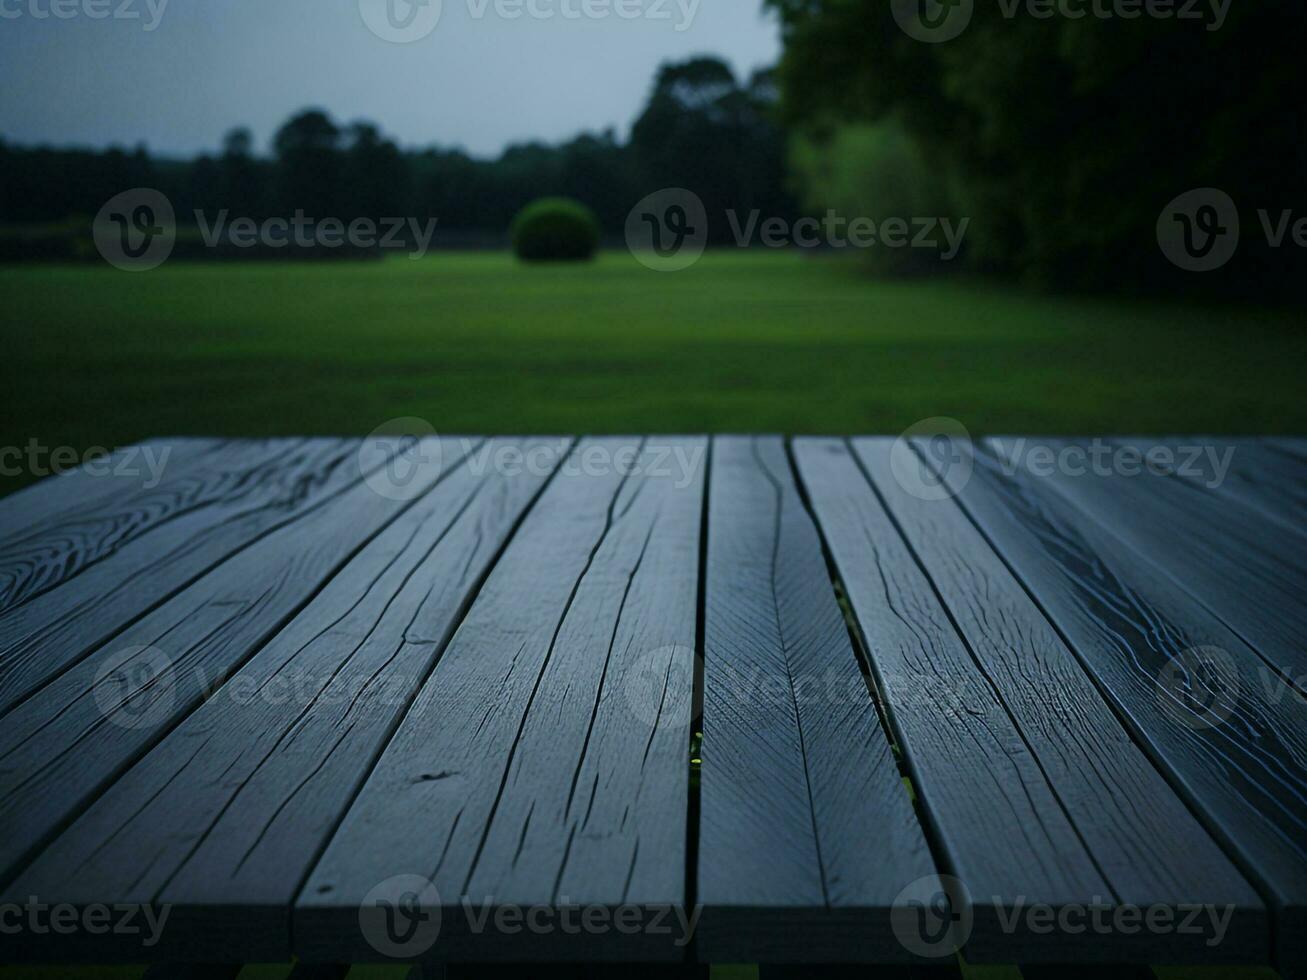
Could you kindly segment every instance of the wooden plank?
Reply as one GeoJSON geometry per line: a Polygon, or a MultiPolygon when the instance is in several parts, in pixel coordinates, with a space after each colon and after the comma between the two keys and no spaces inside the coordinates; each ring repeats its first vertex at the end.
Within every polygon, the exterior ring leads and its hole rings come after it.
{"type": "MultiPolygon", "coordinates": [[[[125,543],[69,581],[0,615],[0,713],[8,710],[149,612],[237,553],[360,481],[360,457],[370,469],[383,464],[385,455],[374,447],[361,448],[357,441],[313,440],[299,443],[249,444],[251,470],[222,498],[180,514],[125,543]]],[[[169,483],[159,489],[169,494],[169,483]]]]}
{"type": "Polygon", "coordinates": [[[976,922],[965,952],[971,962],[1243,962],[1266,951],[1270,928],[1260,899],[1130,738],[1045,617],[952,500],[923,498],[894,476],[892,440],[856,440],[852,457],[842,442],[803,440],[796,449],[801,470],[879,672],[918,791],[954,872],[970,892],[976,922]],[[1105,905],[1181,910],[1190,904],[1233,906],[1232,920],[1218,948],[1208,946],[1208,936],[1093,927],[1074,935],[1058,928],[1045,933],[1029,914],[1005,923],[1004,915],[1031,903],[1076,916],[1105,905]],[[858,463],[866,476],[858,486],[858,463]]]}
{"type": "Polygon", "coordinates": [[[685,958],[674,923],[685,898],[686,820],[704,440],[678,439],[668,444],[692,462],[670,475],[654,469],[660,448],[646,443],[633,470],[637,441],[599,438],[581,443],[512,541],[307,882],[297,906],[294,927],[299,956],[366,962],[399,954],[376,943],[388,887],[402,874],[423,882],[421,889],[403,885],[425,916],[429,905],[442,908],[438,943],[409,953],[454,961],[510,960],[556,962],[685,958]],[[624,935],[610,927],[566,931],[552,910],[580,908],[634,915],[635,930],[624,935]],[[505,925],[498,910],[519,914],[528,907],[548,916],[542,928],[505,925]],[[482,926],[480,910],[496,913],[482,926]]]}
{"type": "Polygon", "coordinates": [[[935,871],[834,595],[818,534],[799,497],[782,440],[777,437],[715,439],[711,483],[706,584],[704,714],[698,897],[704,908],[699,934],[699,955],[713,962],[904,962],[913,955],[894,938],[891,916],[895,899],[907,885],[935,871]]]}
{"type": "MultiPolygon", "coordinates": [[[[182,462],[168,461],[167,480],[156,486],[97,496],[89,501],[75,503],[7,536],[0,544],[0,612],[67,581],[88,566],[116,552],[120,547],[160,526],[223,501],[240,498],[267,472],[276,470],[268,464],[290,452],[304,440],[271,440],[264,442],[226,443],[182,462]]],[[[4,503],[0,501],[0,519],[11,528],[4,503]]]]}
{"type": "MultiPolygon", "coordinates": [[[[1276,452],[1257,439],[1190,436],[1161,438],[1112,438],[1114,444],[1131,448],[1153,462],[1150,469],[1196,488],[1206,490],[1235,505],[1231,520],[1238,522],[1238,508],[1251,508],[1261,519],[1274,522],[1284,531],[1300,536],[1305,534],[1302,514],[1307,511],[1307,465],[1276,452]]],[[[1307,538],[1303,538],[1301,547],[1307,548],[1307,538]]]]}
{"type": "Polygon", "coordinates": [[[976,452],[974,474],[956,498],[1055,623],[1135,737],[1277,909],[1280,963],[1307,962],[1307,702],[1268,669],[1233,632],[1112,528],[1080,511],[1048,481],[1022,473],[1007,474],[993,454],[976,452]],[[1188,691],[1188,676],[1210,655],[1215,657],[1219,675],[1231,684],[1230,693],[1188,691]]]}
{"type": "MultiPolygon", "coordinates": [[[[379,534],[254,658],[112,786],[26,869],[6,892],[79,906],[94,903],[152,904],[170,909],[163,941],[143,950],[131,936],[111,945],[101,936],[89,939],[101,957],[112,951],[122,961],[227,955],[243,962],[273,962],[290,959],[290,906],[308,871],[449,638],[488,569],[557,461],[511,475],[464,464],[379,534]]],[[[490,459],[504,449],[528,453],[547,445],[543,440],[495,440],[486,449],[490,459]]],[[[38,946],[30,951],[37,961],[50,950],[38,946]]],[[[71,939],[59,936],[61,953],[71,939]]]]}
{"type": "MultiPolygon", "coordinates": [[[[1111,528],[1135,546],[1137,551],[1189,591],[1285,678],[1307,678],[1307,647],[1301,640],[1307,633],[1307,605],[1300,600],[1307,591],[1307,569],[1302,562],[1300,545],[1282,529],[1247,509],[1237,511],[1214,495],[1144,469],[1098,477],[1054,466],[1037,472],[1087,515],[1111,528]],[[1274,617],[1265,615],[1268,607],[1276,610],[1274,617]]],[[[1010,473],[1019,442],[995,439],[986,443],[1010,473]]],[[[1054,454],[1083,451],[1083,443],[1058,439],[1040,439],[1054,454]]],[[[1030,469],[1019,462],[1014,469],[1030,469]]]]}
{"type": "MultiPolygon", "coordinates": [[[[175,595],[7,712],[0,727],[0,842],[0,880],[5,880],[116,778],[285,625],[358,550],[412,503],[383,495],[367,483],[357,482],[286,520],[175,595]]],[[[416,472],[414,489],[430,489],[442,476],[441,462],[458,459],[459,447],[452,439],[446,451],[432,451],[416,472]]]]}
{"type": "Polygon", "coordinates": [[[1307,464],[1307,439],[1301,438],[1295,438],[1273,437],[1260,440],[1266,445],[1272,449],[1290,458],[1307,464]]]}
{"type": "Polygon", "coordinates": [[[24,535],[65,511],[99,501],[150,489],[159,480],[171,480],[180,469],[225,444],[223,440],[203,438],[169,438],[149,440],[117,449],[108,455],[64,473],[47,477],[0,499],[0,513],[4,518],[0,535],[0,544],[24,535]]]}

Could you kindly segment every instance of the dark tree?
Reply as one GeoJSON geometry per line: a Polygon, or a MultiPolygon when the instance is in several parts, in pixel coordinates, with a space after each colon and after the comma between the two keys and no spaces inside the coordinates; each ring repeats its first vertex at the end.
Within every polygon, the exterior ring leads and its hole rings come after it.
{"type": "Polygon", "coordinates": [[[320,110],[307,110],[295,116],[277,132],[273,143],[278,165],[277,175],[278,203],[286,213],[300,208],[311,218],[339,217],[343,179],[343,157],[341,151],[341,132],[326,113],[320,110]]]}

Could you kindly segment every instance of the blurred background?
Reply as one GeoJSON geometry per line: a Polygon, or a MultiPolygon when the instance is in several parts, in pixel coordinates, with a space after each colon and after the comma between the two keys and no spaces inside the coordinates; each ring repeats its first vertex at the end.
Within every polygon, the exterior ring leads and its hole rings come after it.
{"type": "Polygon", "coordinates": [[[1231,0],[557,0],[225,0],[3,0],[0,6],[0,375],[0,492],[44,476],[34,446],[85,451],[163,435],[367,434],[395,417],[420,417],[441,433],[678,432],[896,433],[925,418],[951,417],[977,435],[999,433],[1304,433],[1302,285],[1307,229],[1300,53],[1307,44],[1307,7],[1231,0]]]}

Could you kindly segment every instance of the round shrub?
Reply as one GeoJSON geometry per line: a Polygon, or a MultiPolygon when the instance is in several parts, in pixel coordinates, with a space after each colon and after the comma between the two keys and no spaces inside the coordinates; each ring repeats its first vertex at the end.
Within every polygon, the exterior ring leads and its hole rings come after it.
{"type": "Polygon", "coordinates": [[[514,220],[511,231],[514,253],[524,261],[578,261],[592,258],[599,244],[600,230],[598,220],[590,209],[576,201],[564,198],[546,198],[534,202],[523,209],[514,220]]]}

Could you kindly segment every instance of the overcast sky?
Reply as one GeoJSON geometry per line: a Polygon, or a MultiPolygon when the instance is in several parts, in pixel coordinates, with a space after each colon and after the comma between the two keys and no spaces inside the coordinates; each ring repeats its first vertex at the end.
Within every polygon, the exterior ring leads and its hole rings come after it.
{"type": "Polygon", "coordinates": [[[68,145],[147,144],[152,151],[174,156],[217,147],[223,133],[240,124],[252,128],[262,150],[278,124],[299,108],[321,105],[341,121],[370,118],[404,145],[461,145],[477,155],[495,155],[509,142],[535,138],[555,141],[583,130],[614,126],[624,135],[647,94],[654,72],[661,61],[701,53],[720,53],[742,73],[775,61],[779,54],[778,30],[756,0],[691,0],[425,0],[427,6],[409,7],[407,0],[0,0],[0,135],[11,142],[68,145]],[[384,34],[425,37],[400,44],[382,40],[368,23],[384,34]],[[91,16],[123,6],[135,19],[91,16]],[[51,15],[62,4],[64,19],[51,15]]]}

